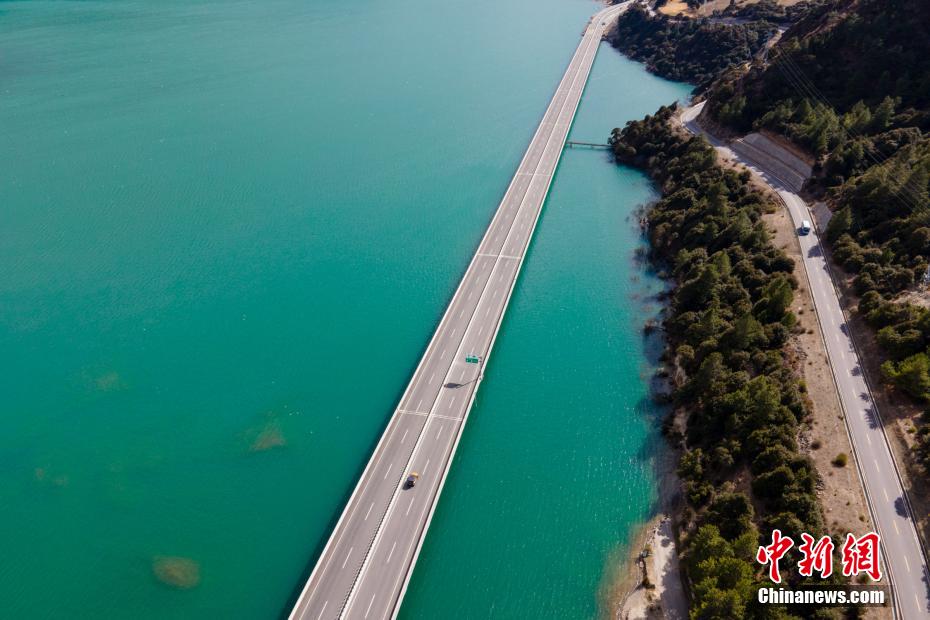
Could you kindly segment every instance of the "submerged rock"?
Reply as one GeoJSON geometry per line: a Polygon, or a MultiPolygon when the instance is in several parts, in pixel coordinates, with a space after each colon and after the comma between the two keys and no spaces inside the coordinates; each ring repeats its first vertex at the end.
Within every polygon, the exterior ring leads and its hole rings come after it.
{"type": "Polygon", "coordinates": [[[41,484],[49,484],[56,487],[66,487],[69,483],[69,479],[68,475],[62,474],[54,476],[50,476],[49,472],[44,467],[37,467],[34,471],[34,477],[37,482],[41,484]]]}
{"type": "Polygon", "coordinates": [[[110,392],[120,390],[124,388],[125,384],[121,376],[116,371],[112,371],[103,374],[95,378],[94,382],[96,389],[102,392],[110,392]]]}
{"type": "Polygon", "coordinates": [[[279,426],[276,422],[272,422],[263,427],[251,443],[249,449],[250,452],[260,452],[286,446],[287,442],[279,426]]]}
{"type": "Polygon", "coordinates": [[[171,556],[158,556],[153,559],[152,567],[155,577],[164,584],[179,589],[189,589],[198,585],[200,580],[200,571],[199,564],[190,558],[171,556]]]}

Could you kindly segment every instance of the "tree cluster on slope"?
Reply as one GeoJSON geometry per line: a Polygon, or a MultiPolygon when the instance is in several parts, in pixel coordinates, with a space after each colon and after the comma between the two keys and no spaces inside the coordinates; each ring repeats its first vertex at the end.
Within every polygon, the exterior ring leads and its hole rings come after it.
{"type": "Polygon", "coordinates": [[[763,47],[775,28],[772,24],[763,21],[741,24],[722,24],[706,19],[673,19],[663,15],[651,15],[637,4],[620,16],[616,26],[608,35],[608,41],[621,52],[634,59],[645,62],[649,70],[663,77],[702,85],[707,83],[729,66],[746,62],[763,47]]]}
{"type": "Polygon", "coordinates": [[[930,386],[927,382],[928,333],[916,327],[914,318],[924,310],[892,301],[902,292],[926,284],[930,249],[930,0],[864,0],[850,4],[836,0],[813,9],[787,33],[772,53],[773,63],[753,67],[748,73],[730,72],[710,88],[707,108],[712,117],[740,132],[764,128],[781,134],[812,153],[817,161],[809,191],[826,197],[835,212],[825,236],[835,259],[854,277],[855,292],[865,296],[860,309],[879,330],[879,341],[887,357],[883,370],[884,378],[917,400],[930,400],[930,386]]]}
{"type": "Polygon", "coordinates": [[[900,109],[912,111],[911,125],[926,126],[928,118],[926,113],[930,100],[930,0],[865,0],[855,3],[833,0],[813,7],[782,37],[771,56],[774,62],[757,68],[738,79],[722,80],[718,86],[732,90],[711,98],[710,109],[718,110],[736,94],[745,98],[741,105],[729,108],[727,119],[735,128],[748,132],[755,122],[786,101],[792,101],[795,107],[805,98],[826,103],[839,114],[845,114],[861,101],[873,110],[889,95],[898,99],[900,109]]]}
{"type": "MultiPolygon", "coordinates": [[[[761,217],[773,205],[749,184],[749,173],[724,169],[716,163],[716,152],[705,140],[675,134],[669,123],[674,108],[662,107],[655,115],[614,130],[610,141],[617,161],[646,169],[661,188],[663,197],[648,211],[648,232],[654,259],[665,265],[676,283],[665,325],[670,357],[686,378],[675,389],[672,403],[688,412],[679,471],[687,500],[698,515],[694,532],[688,537],[685,565],[693,591],[692,618],[791,618],[783,608],[758,605],[754,599],[759,577],[752,556],[760,541],[758,526],[796,536],[802,531],[820,532],[824,524],[816,493],[817,473],[810,459],[799,452],[797,439],[801,422],[807,416],[805,389],[787,363],[785,345],[797,320],[790,309],[796,283],[793,260],[773,245],[761,217]],[[749,475],[751,497],[732,489],[726,482],[741,472],[749,475]]],[[[801,578],[793,572],[788,580],[796,584],[801,578]]],[[[808,618],[818,610],[806,610],[801,614],[808,618]]]]}
{"type": "Polygon", "coordinates": [[[877,291],[871,290],[860,299],[859,311],[863,313],[867,321],[877,330],[878,341],[890,357],[882,365],[882,374],[900,389],[916,399],[930,402],[930,309],[908,304],[885,301],[877,291]]]}
{"type": "Polygon", "coordinates": [[[748,20],[763,20],[774,23],[783,24],[789,24],[796,21],[818,2],[804,1],[786,7],[775,0],[761,0],[757,2],[739,5],[733,2],[720,13],[722,16],[748,20]]]}

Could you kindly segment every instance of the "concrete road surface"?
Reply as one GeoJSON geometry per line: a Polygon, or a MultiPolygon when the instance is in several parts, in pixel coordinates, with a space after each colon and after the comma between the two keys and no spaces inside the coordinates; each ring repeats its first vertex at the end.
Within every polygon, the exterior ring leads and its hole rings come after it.
{"type": "Polygon", "coordinates": [[[291,619],[317,620],[341,618],[382,619],[396,616],[449,467],[526,252],[606,26],[626,5],[617,5],[601,11],[592,18],[505,195],[406,390],[292,612],[291,619]],[[414,488],[404,488],[405,477],[414,470],[420,477],[414,488]],[[466,363],[466,356],[478,356],[480,363],[466,363]]]}
{"type": "MultiPolygon", "coordinates": [[[[930,618],[930,576],[911,512],[877,409],[862,371],[857,350],[851,337],[822,247],[818,232],[816,228],[806,235],[799,235],[803,260],[845,416],[848,429],[874,522],[881,537],[885,564],[893,588],[898,616],[905,619],[930,618]]],[[[764,154],[753,148],[746,148],[737,143],[728,148],[704,132],[695,121],[704,103],[684,111],[681,121],[692,133],[703,133],[728,157],[742,163],[760,175],[777,193],[788,207],[794,224],[799,229],[803,220],[814,221],[807,204],[794,192],[800,190],[795,177],[779,178],[780,165],[767,162],[764,154]]]]}

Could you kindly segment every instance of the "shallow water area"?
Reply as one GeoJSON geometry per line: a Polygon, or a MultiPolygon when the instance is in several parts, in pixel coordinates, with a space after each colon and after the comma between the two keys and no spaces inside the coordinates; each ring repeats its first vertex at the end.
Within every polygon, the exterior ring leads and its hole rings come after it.
{"type": "MultiPolygon", "coordinates": [[[[514,171],[595,3],[579,0],[502,0],[468,3],[200,0],[15,1],[0,3],[0,156],[5,163],[0,185],[0,348],[5,354],[0,413],[0,526],[8,533],[0,568],[0,617],[264,618],[278,616],[292,599],[350,491],[514,171]],[[191,587],[173,587],[157,577],[164,559],[184,559],[167,572],[191,587]]],[[[603,151],[567,151],[402,611],[406,617],[582,617],[596,614],[596,591],[609,556],[647,509],[654,489],[647,458],[654,436],[644,399],[647,374],[641,328],[655,283],[632,259],[639,235],[629,213],[653,194],[644,176],[612,166],[603,151]]],[[[604,141],[610,129],[687,93],[603,47],[573,131],[574,139],[604,141]]]]}

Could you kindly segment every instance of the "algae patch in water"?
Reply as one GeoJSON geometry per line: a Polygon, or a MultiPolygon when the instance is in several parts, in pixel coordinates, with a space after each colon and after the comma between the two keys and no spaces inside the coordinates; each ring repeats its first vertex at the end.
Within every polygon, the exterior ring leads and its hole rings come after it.
{"type": "Polygon", "coordinates": [[[179,589],[190,589],[198,585],[200,580],[200,568],[197,562],[189,558],[173,556],[158,556],[153,559],[152,568],[155,577],[164,584],[179,589]]]}
{"type": "Polygon", "coordinates": [[[41,484],[49,484],[56,487],[66,487],[69,483],[69,477],[65,475],[50,476],[45,468],[41,467],[37,467],[34,471],[35,480],[41,484]]]}
{"type": "Polygon", "coordinates": [[[249,452],[261,452],[286,446],[287,442],[279,423],[275,420],[271,420],[258,430],[254,435],[249,445],[249,452]]]}
{"type": "Polygon", "coordinates": [[[110,392],[120,390],[124,388],[125,384],[119,373],[112,371],[103,374],[95,378],[94,382],[97,389],[102,392],[110,392]]]}

